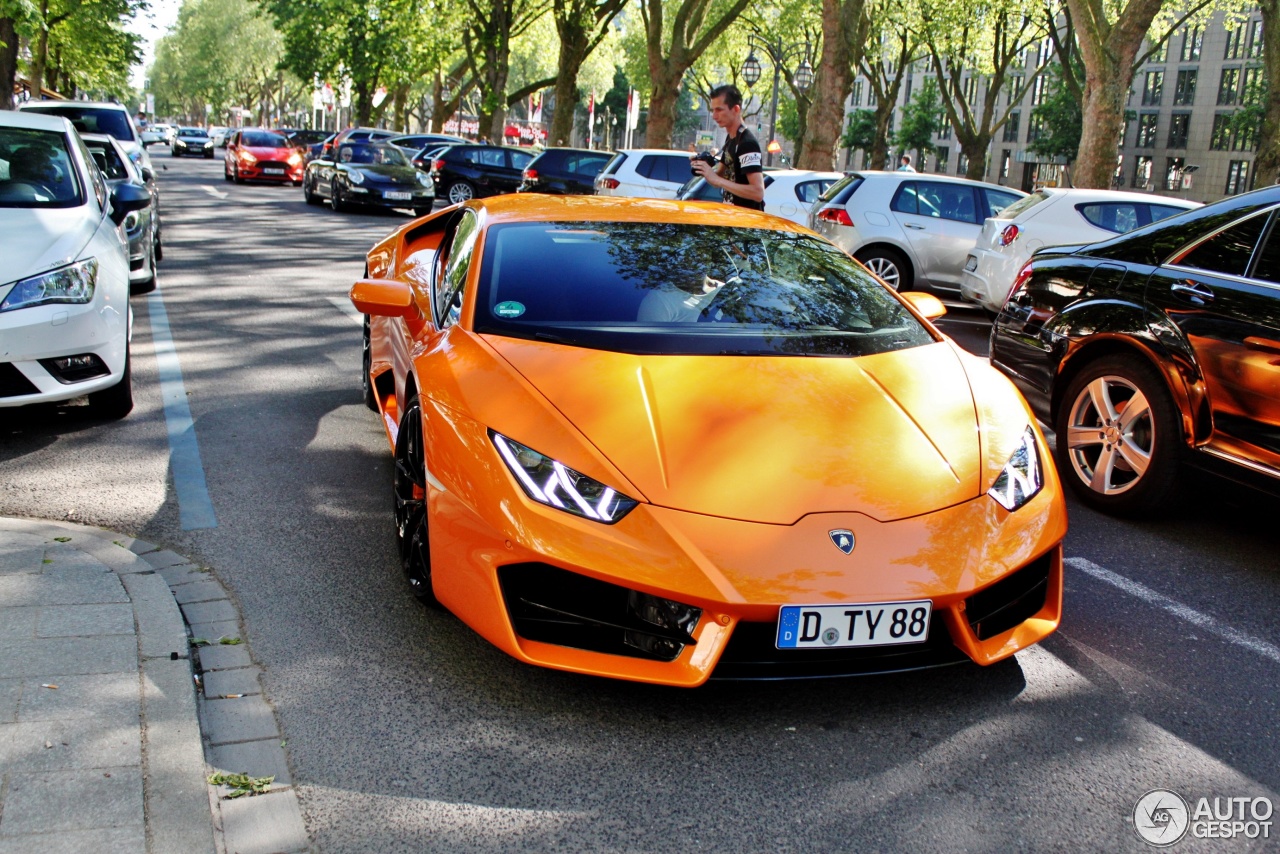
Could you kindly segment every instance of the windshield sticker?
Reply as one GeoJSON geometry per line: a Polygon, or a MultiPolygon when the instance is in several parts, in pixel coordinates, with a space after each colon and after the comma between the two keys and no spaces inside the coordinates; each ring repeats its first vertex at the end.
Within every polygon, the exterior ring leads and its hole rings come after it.
{"type": "Polygon", "coordinates": [[[495,306],[494,313],[498,316],[504,318],[515,318],[519,317],[525,313],[526,308],[522,303],[514,301],[505,301],[495,306]]]}

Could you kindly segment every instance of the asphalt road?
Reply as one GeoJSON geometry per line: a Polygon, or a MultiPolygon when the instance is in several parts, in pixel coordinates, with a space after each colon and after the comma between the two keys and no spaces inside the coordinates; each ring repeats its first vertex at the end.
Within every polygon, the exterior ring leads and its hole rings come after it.
{"type": "MultiPolygon", "coordinates": [[[[360,328],[344,297],[373,241],[408,219],[407,214],[339,214],[305,205],[299,188],[225,184],[219,159],[175,161],[158,149],[166,249],[159,289],[171,331],[217,527],[184,531],[175,490],[157,366],[156,297],[134,297],[135,412],[121,423],[95,422],[80,405],[0,412],[0,514],[83,521],[138,536],[199,558],[233,591],[284,731],[309,830],[322,851],[692,850],[733,851],[971,850],[1144,850],[1132,827],[1133,804],[1148,790],[1167,787],[1187,797],[1270,797],[1280,790],[1276,700],[1280,690],[1280,538],[1276,504],[1216,483],[1198,484],[1177,514],[1157,523],[1116,522],[1072,503],[1066,617],[1061,631],[1042,645],[992,668],[960,667],[918,674],[807,683],[715,684],[693,691],[647,687],[539,670],[508,659],[448,614],[420,607],[409,597],[392,547],[389,455],[382,430],[359,395],[360,328]]],[[[956,310],[942,324],[967,347],[985,348],[982,318],[956,310]]],[[[1185,839],[1178,849],[1275,850],[1280,817],[1269,841],[1185,839]]]]}

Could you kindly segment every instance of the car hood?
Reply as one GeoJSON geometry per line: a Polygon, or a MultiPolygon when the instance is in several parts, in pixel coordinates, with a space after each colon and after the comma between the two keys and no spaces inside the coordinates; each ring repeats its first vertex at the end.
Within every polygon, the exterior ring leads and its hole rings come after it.
{"type": "Polygon", "coordinates": [[[641,356],[488,336],[490,344],[598,448],[653,504],[689,512],[764,523],[791,524],[810,512],[855,511],[884,522],[919,515],[976,498],[983,477],[977,415],[969,380],[957,354],[947,342],[860,358],[693,356],[641,356]]]}
{"type": "Polygon", "coordinates": [[[97,222],[89,215],[90,207],[85,205],[72,208],[0,208],[0,234],[4,235],[4,268],[0,273],[0,286],[58,267],[76,260],[95,233],[97,222]]]}
{"type": "Polygon", "coordinates": [[[399,183],[416,183],[418,171],[413,166],[373,165],[348,165],[352,171],[361,171],[365,176],[377,181],[399,183]]]}

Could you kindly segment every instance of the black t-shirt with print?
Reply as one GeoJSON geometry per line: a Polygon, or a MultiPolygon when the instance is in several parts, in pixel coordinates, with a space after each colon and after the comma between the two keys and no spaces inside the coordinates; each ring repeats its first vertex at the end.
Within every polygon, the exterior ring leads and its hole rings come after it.
{"type": "MultiPolygon", "coordinates": [[[[721,152],[722,176],[732,182],[745,185],[749,183],[748,175],[762,172],[762,150],[755,136],[745,126],[741,126],[736,136],[728,138],[721,152]]],[[[756,210],[764,210],[764,201],[754,201],[733,194],[726,190],[723,191],[724,202],[756,210]]]]}

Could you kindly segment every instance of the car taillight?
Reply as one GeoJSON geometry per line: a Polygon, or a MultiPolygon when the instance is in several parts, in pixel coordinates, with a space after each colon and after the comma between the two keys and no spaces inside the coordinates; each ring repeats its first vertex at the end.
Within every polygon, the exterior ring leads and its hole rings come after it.
{"type": "Polygon", "coordinates": [[[442,171],[446,165],[444,159],[438,159],[432,162],[432,167],[433,171],[442,171]]]}
{"type": "Polygon", "coordinates": [[[1025,286],[1032,276],[1033,270],[1033,261],[1028,261],[1021,269],[1016,276],[1005,300],[1006,304],[1015,297],[1020,290],[1025,286]]]}
{"type": "Polygon", "coordinates": [[[532,182],[538,180],[538,173],[535,169],[527,168],[522,173],[524,180],[532,182]]]}
{"type": "Polygon", "coordinates": [[[1019,234],[1019,227],[1015,224],[1010,224],[1004,228],[1001,234],[1000,243],[1001,247],[1006,247],[1015,241],[1019,234]]]}
{"type": "Polygon", "coordinates": [[[840,225],[852,227],[854,225],[847,211],[843,208],[827,208],[820,210],[815,217],[819,220],[835,223],[840,225]]]}
{"type": "Polygon", "coordinates": [[[620,183],[617,179],[608,177],[602,177],[598,179],[598,186],[602,188],[611,190],[616,189],[620,186],[620,183]]]}

